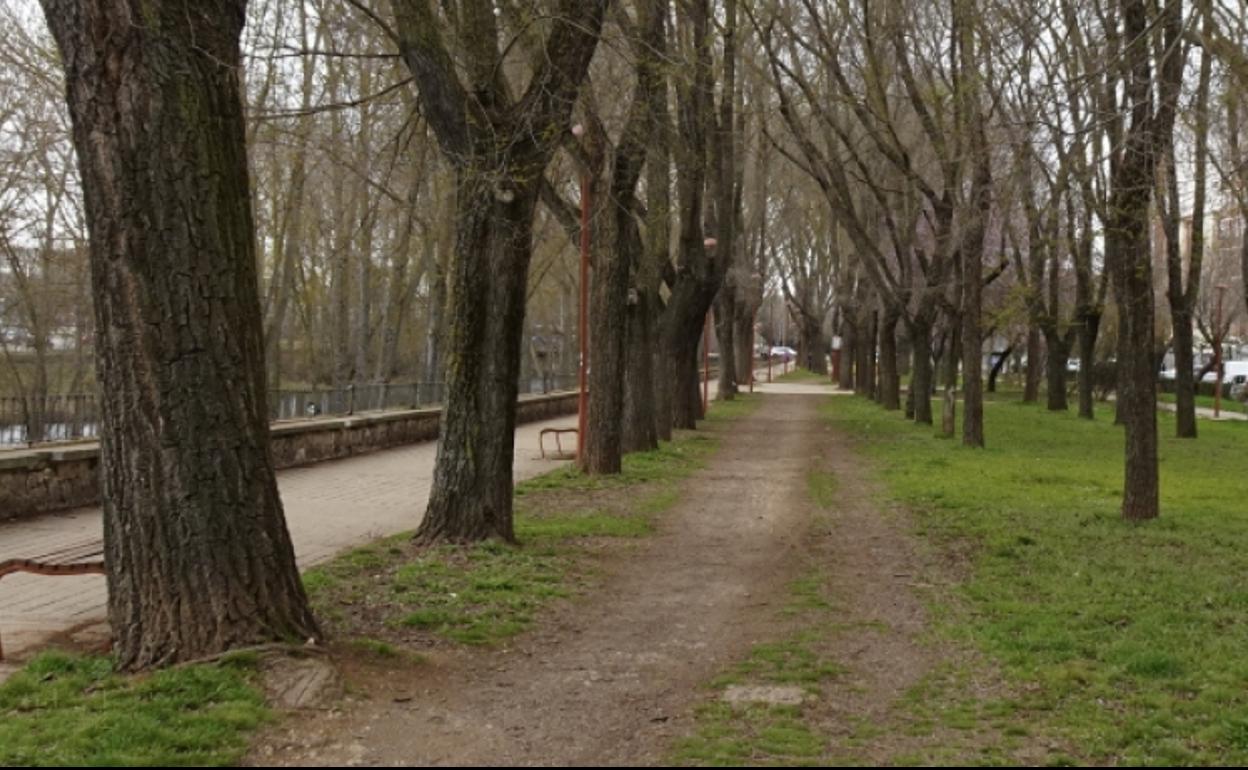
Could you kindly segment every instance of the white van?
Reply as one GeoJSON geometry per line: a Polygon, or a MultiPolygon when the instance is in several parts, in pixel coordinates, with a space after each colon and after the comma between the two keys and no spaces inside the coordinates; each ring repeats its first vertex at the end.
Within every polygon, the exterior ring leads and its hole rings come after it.
{"type": "MultiPolygon", "coordinates": [[[[1248,361],[1224,361],[1223,366],[1224,373],[1223,380],[1224,384],[1237,385],[1245,385],[1248,381],[1248,361]]],[[[1212,383],[1216,382],[1216,371],[1211,370],[1202,378],[1202,382],[1212,383]]]]}

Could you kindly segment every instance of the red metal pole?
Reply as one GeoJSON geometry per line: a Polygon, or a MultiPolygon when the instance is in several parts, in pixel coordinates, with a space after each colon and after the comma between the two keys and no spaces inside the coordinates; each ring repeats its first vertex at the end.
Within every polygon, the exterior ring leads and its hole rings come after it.
{"type": "Polygon", "coordinates": [[[587,373],[588,357],[588,275],[590,236],[589,226],[590,184],[588,174],[583,174],[581,178],[580,255],[581,259],[580,270],[579,325],[579,356],[578,379],[579,386],[578,405],[578,428],[577,461],[581,460],[588,433],[587,373]]]}
{"type": "Polygon", "coordinates": [[[1216,379],[1214,399],[1214,418],[1220,417],[1221,399],[1223,383],[1222,348],[1222,318],[1223,296],[1227,287],[1219,284],[1216,288],[1218,293],[1214,334],[1215,349],[1214,356],[1216,379]]]}
{"type": "MultiPolygon", "coordinates": [[[[772,350],[769,340],[767,343],[767,354],[768,372],[767,379],[768,383],[772,383],[772,350]]],[[[774,308],[769,304],[769,334],[771,331],[772,323],[774,323],[774,308]]]]}
{"type": "Polygon", "coordinates": [[[704,320],[704,338],[703,342],[704,352],[704,372],[703,393],[702,406],[704,417],[709,407],[709,352],[710,330],[710,313],[708,312],[704,320]]]}
{"type": "Polygon", "coordinates": [[[751,329],[751,345],[749,369],[749,392],[753,394],[755,377],[754,375],[753,356],[755,348],[757,313],[757,308],[755,308],[752,314],[751,329]]]}

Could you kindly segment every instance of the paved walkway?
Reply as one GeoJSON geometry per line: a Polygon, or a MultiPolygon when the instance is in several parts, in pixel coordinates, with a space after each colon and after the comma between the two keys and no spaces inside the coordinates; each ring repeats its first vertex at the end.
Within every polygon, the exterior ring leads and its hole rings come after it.
{"type": "MultiPolygon", "coordinates": [[[[303,569],[327,560],[340,551],[391,534],[416,528],[422,518],[430,488],[437,443],[432,441],[278,472],[278,482],[299,564],[303,569]]],[[[106,588],[103,576],[74,576],[52,577],[19,573],[0,579],[0,625],[6,656],[19,661],[54,635],[102,624],[105,619],[106,588]]],[[[102,516],[100,508],[84,508],[60,514],[50,514],[29,520],[0,524],[0,559],[25,558],[102,536],[102,516]]],[[[516,430],[514,475],[517,480],[534,477],[564,463],[540,459],[539,430],[549,427],[576,427],[575,415],[521,426],[516,430]]]]}
{"type": "MultiPolygon", "coordinates": [[[[341,551],[392,534],[416,528],[422,518],[430,489],[437,445],[432,441],[278,472],[279,487],[299,566],[306,568],[325,561],[341,551]]],[[[81,629],[98,638],[106,616],[106,588],[103,576],[72,576],[52,577],[19,573],[0,579],[0,626],[6,657],[17,663],[56,636],[81,629]]],[[[0,525],[0,559],[25,558],[100,538],[102,534],[102,512],[97,506],[0,525]]],[[[544,427],[576,427],[575,415],[517,427],[515,438],[514,478],[521,481],[560,466],[564,462],[540,459],[539,434],[544,427]]],[[[711,383],[710,396],[715,398],[715,383],[711,383]]],[[[777,382],[772,388],[794,387],[777,382]]],[[[755,378],[765,378],[765,368],[755,378]]],[[[0,668],[0,680],[8,668],[0,668]]]]}
{"type": "MultiPolygon", "coordinates": [[[[1228,405],[1225,401],[1219,415],[1215,418],[1213,408],[1196,407],[1195,411],[1197,416],[1204,419],[1223,421],[1241,421],[1248,420],[1248,415],[1242,412],[1238,403],[1232,401],[1228,405]]],[[[1158,401],[1158,407],[1164,411],[1175,412],[1177,408],[1173,403],[1158,401]]]]}

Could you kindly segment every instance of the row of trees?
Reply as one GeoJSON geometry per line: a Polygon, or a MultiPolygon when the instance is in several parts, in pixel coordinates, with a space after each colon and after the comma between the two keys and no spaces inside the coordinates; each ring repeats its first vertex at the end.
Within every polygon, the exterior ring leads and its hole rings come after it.
{"type": "MultiPolygon", "coordinates": [[[[712,309],[721,360],[719,396],[731,399],[752,361],[757,314],[768,294],[791,315],[806,366],[822,371],[830,332],[841,339],[843,380],[920,422],[933,423],[932,393],[962,388],[962,442],[983,447],[983,339],[1021,317],[1028,348],[1027,398],[1036,398],[1046,349],[1049,408],[1065,409],[1065,358],[1080,349],[1079,414],[1092,418],[1093,361],[1103,329],[1113,329],[1128,468],[1123,514],[1132,519],[1157,515],[1153,244],[1163,250],[1176,346],[1189,345],[1202,272],[1200,241],[1211,166],[1230,191],[1239,190],[1237,82],[1244,65],[1243,24],[1205,1],[1059,0],[1045,4],[960,0],[821,3],[813,0],[560,0],[526,4],[509,0],[297,2],[41,0],[66,72],[67,106],[78,173],[64,160],[51,163],[66,219],[77,210],[89,233],[96,361],[103,398],[104,491],[111,614],[123,666],[140,669],[258,640],[319,634],[299,584],[267,448],[265,385],[293,376],[343,383],[413,371],[448,385],[431,498],[417,537],[423,543],[513,537],[511,468],[517,382],[528,357],[526,323],[566,328],[576,248],[586,238],[592,250],[591,403],[582,464],[587,473],[618,473],[623,452],[650,448],[700,417],[696,351],[712,309]],[[1180,246],[1191,189],[1190,257],[1180,246]]],[[[16,213],[50,210],[43,194],[14,194],[16,213]]],[[[64,223],[47,226],[48,237],[82,237],[64,223]]]]}
{"type": "MultiPolygon", "coordinates": [[[[897,336],[903,335],[911,356],[908,416],[930,424],[936,344],[961,350],[960,376],[955,356],[945,355],[944,387],[962,387],[962,443],[983,447],[981,363],[986,329],[1017,296],[1027,327],[1026,400],[1037,399],[1041,370],[1047,371],[1048,408],[1066,410],[1066,362],[1076,345],[1079,356],[1079,415],[1092,419],[1098,340],[1108,316],[1114,323],[1119,418],[1127,437],[1123,516],[1142,520],[1158,515],[1156,376],[1165,349],[1174,349],[1180,436],[1195,436],[1193,345],[1201,301],[1211,166],[1237,219],[1243,219],[1238,92],[1242,87],[1243,11],[1203,1],[1059,0],[1049,3],[1011,3],[958,0],[937,4],[906,2],[824,4],[801,0],[755,4],[751,20],[760,33],[785,130],[775,146],[814,181],[834,221],[834,233],[854,244],[856,281],[842,281],[842,332],[860,369],[858,386],[876,391],[885,408],[901,408],[897,336]],[[1168,305],[1169,329],[1161,328],[1155,306],[1159,294],[1168,305]],[[984,296],[1003,287],[1002,306],[985,308],[984,296]],[[878,353],[879,384],[872,383],[871,357],[878,353]]],[[[1210,337],[1221,339],[1226,331],[1203,326],[1210,337]]]]}
{"type": "Polygon", "coordinates": [[[551,221],[569,244],[582,238],[572,177],[583,178],[594,252],[591,426],[583,455],[587,472],[618,472],[623,449],[645,449],[699,418],[696,355],[705,317],[719,295],[724,397],[735,392],[734,333],[742,329],[744,366],[752,356],[752,313],[761,300],[762,240],[748,235],[746,197],[760,206],[766,183],[747,184],[746,147],[761,169],[763,136],[738,75],[737,10],[730,1],[718,17],[708,0],[686,3],[559,0],[542,9],[472,0],[435,6],[425,0],[350,4],[358,37],[331,38],[315,3],[266,6],[261,17],[298,29],[295,67],[275,53],[247,82],[255,105],[296,76],[303,83],[274,114],[243,112],[242,47],[246,2],[225,0],[201,4],[44,0],[45,17],[60,52],[89,240],[98,381],[103,395],[103,491],[111,618],[123,668],[171,663],[262,639],[317,636],[298,577],[269,458],[264,408],[266,379],[284,360],[280,347],[292,315],[328,314],[334,334],[327,357],[343,379],[373,368],[372,292],[379,253],[387,256],[380,366],[405,354],[399,323],[412,296],[440,297],[434,354],[447,389],[431,498],[416,539],[425,542],[512,539],[512,439],[530,273],[551,221]],[[249,144],[282,158],[257,169],[245,152],[249,144]],[[409,96],[403,110],[386,110],[380,93],[409,96]],[[350,154],[322,168],[325,150],[350,154]],[[733,276],[733,294],[720,293],[727,276],[733,276]]]}

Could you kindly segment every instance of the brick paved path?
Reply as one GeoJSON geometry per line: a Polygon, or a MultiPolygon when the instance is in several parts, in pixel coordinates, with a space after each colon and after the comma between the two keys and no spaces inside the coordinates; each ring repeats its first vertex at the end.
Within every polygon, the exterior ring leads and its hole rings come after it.
{"type": "MultiPolygon", "coordinates": [[[[427,501],[437,442],[428,442],[279,472],[278,482],[299,564],[304,568],[326,560],[343,549],[418,526],[427,501]]],[[[19,662],[53,635],[77,628],[97,627],[105,621],[105,582],[103,576],[47,576],[16,574],[0,579],[0,625],[6,656],[19,662]]],[[[27,558],[102,536],[102,520],[100,508],[85,508],[61,514],[51,514],[25,521],[0,524],[0,558],[27,558]]],[[[516,432],[515,477],[519,480],[543,473],[562,463],[539,458],[538,432],[545,427],[575,427],[574,416],[520,426],[516,432]]]]}

